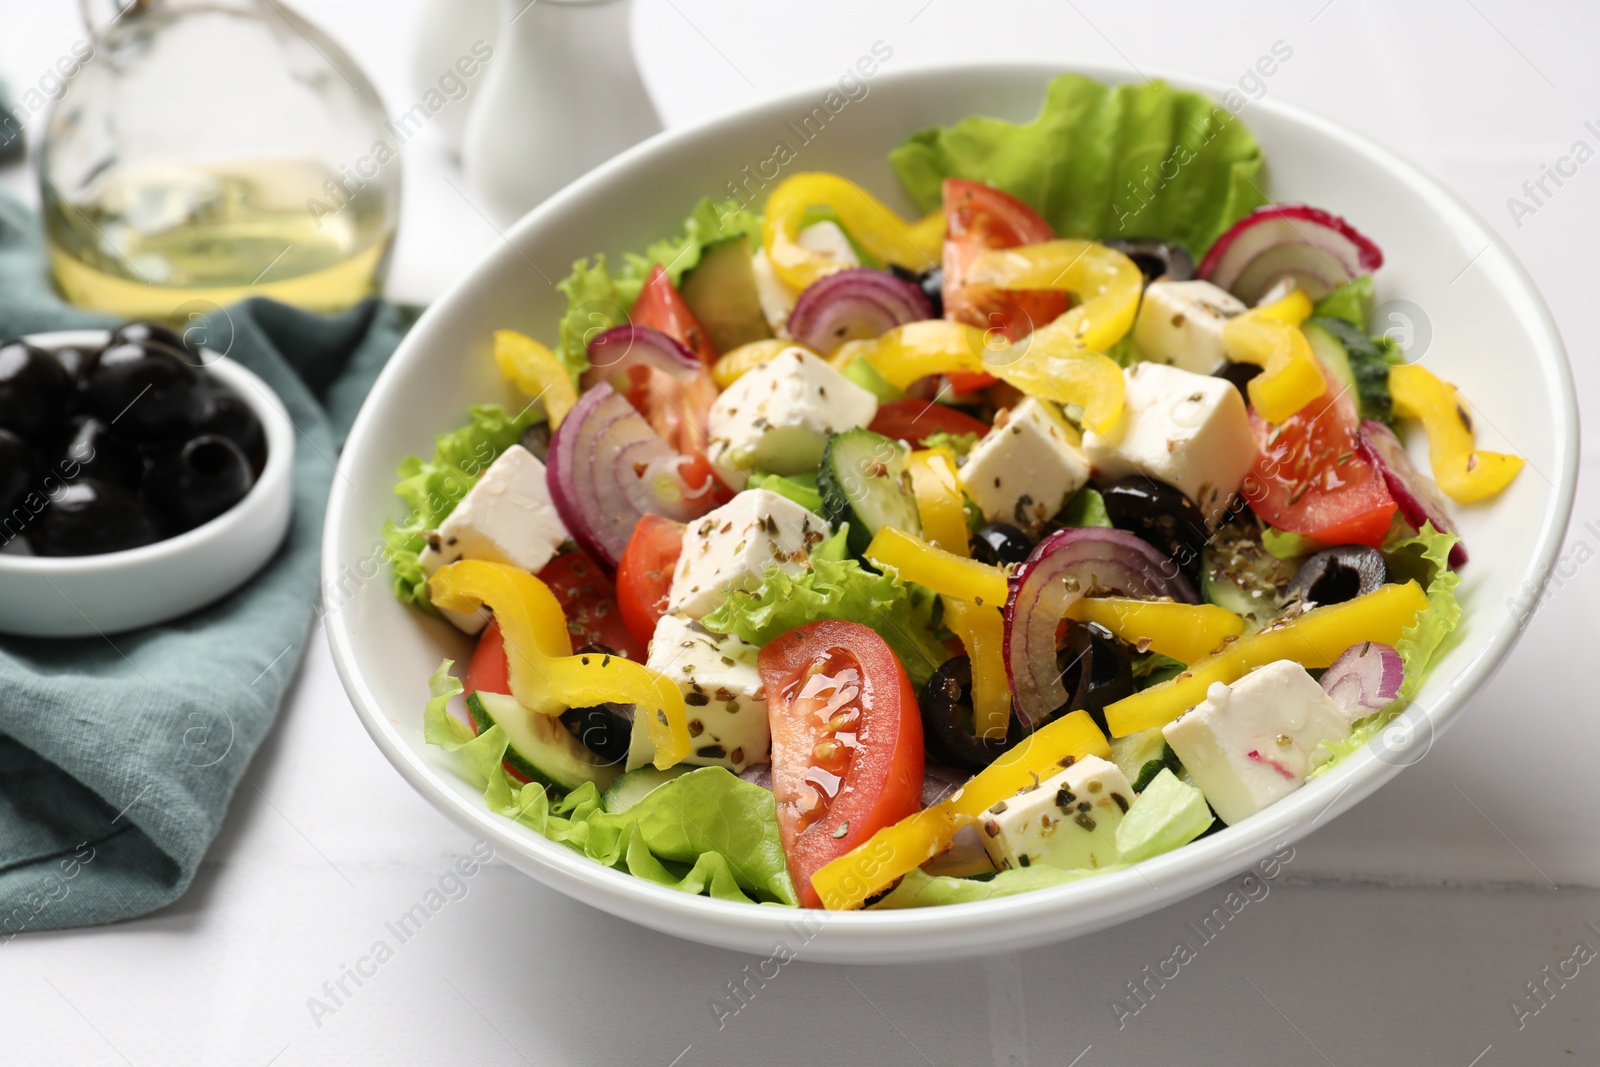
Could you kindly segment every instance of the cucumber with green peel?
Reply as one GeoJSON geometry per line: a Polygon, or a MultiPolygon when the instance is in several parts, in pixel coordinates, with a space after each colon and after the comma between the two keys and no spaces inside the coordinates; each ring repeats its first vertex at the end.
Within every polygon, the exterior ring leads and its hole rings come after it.
{"type": "Polygon", "coordinates": [[[752,265],[752,252],[743,236],[719,242],[703,250],[701,261],[681,278],[680,293],[718,352],[725,353],[750,342],[771,338],[773,334],[761,306],[752,265]]]}
{"type": "Polygon", "coordinates": [[[506,764],[528,780],[564,792],[570,791],[590,781],[604,791],[621,773],[620,765],[603,763],[570,732],[559,718],[531,712],[510,695],[475,691],[467,695],[466,705],[479,734],[497,724],[505,731],[509,742],[504,759],[506,764]]]}
{"type": "Polygon", "coordinates": [[[918,537],[921,533],[920,519],[907,468],[908,446],[866,429],[852,429],[829,437],[818,472],[818,489],[822,499],[824,516],[836,527],[849,522],[848,547],[856,556],[863,554],[878,530],[891,526],[918,537]]]}
{"type": "Polygon", "coordinates": [[[602,794],[602,807],[606,812],[615,814],[627,810],[657,788],[676,778],[699,768],[685,764],[679,764],[666,770],[661,770],[649,765],[626,772],[616,779],[602,794]]]}
{"type": "Polygon", "coordinates": [[[1388,384],[1389,363],[1383,351],[1364,332],[1340,318],[1310,318],[1300,327],[1313,351],[1348,393],[1357,400],[1361,416],[1387,423],[1392,419],[1393,406],[1388,384]]]}
{"type": "Polygon", "coordinates": [[[1237,521],[1223,526],[1214,534],[1202,556],[1201,575],[1201,596],[1207,602],[1222,607],[1244,618],[1249,630],[1260,629],[1275,619],[1288,602],[1288,585],[1297,570],[1296,563],[1278,558],[1266,550],[1261,541],[1258,523],[1237,521]]]}

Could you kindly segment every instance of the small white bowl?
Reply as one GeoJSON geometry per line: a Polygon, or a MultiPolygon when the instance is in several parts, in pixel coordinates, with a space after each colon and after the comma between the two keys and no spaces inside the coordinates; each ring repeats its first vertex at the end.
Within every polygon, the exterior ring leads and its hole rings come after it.
{"type": "MultiPolygon", "coordinates": [[[[241,365],[219,355],[207,362],[204,370],[250,407],[262,424],[268,452],[264,468],[246,496],[221,516],[179,535],[131,550],[76,557],[42,557],[8,553],[0,554],[0,633],[33,637],[77,637],[114,634],[169,620],[211,603],[242,585],[268,561],[284,538],[291,517],[294,428],[283,403],[261,378],[241,365]]],[[[80,330],[26,336],[27,342],[49,350],[69,345],[102,346],[109,339],[106,330],[80,330]]]]}
{"type": "MultiPolygon", "coordinates": [[[[920,909],[831,913],[805,942],[807,961],[875,964],[976,955],[1050,943],[1125,921],[1225,879],[1355,804],[1421,757],[1510,651],[1557,555],[1575,497],[1579,426],[1571,378],[1558,332],[1530,279],[1494,231],[1441,186],[1389,151],[1333,123],[1270,98],[1251,103],[1243,116],[1266,150],[1274,198],[1309,202],[1347,217],[1383,247],[1387,262],[1376,278],[1382,316],[1403,316],[1430,335],[1426,364],[1457,384],[1474,406],[1481,447],[1526,456],[1528,467],[1508,490],[1492,501],[1453,510],[1473,555],[1460,588],[1466,618],[1418,693],[1411,712],[1382,738],[1251,819],[1136,866],[1062,886],[989,901],[920,909]]],[[[581,178],[525,216],[413,327],[378,379],[349,436],[329,505],[324,538],[324,587],[348,590],[325,614],[334,662],[358,715],[384,755],[429,802],[531,877],[607,912],[680,937],[760,956],[795,933],[796,911],[692,896],[613,870],[490,811],[447,753],[426,743],[421,723],[428,676],[445,656],[463,663],[472,645],[451,627],[399,604],[381,575],[381,524],[402,511],[392,492],[395,467],[407,453],[427,453],[435,434],[460,424],[471,402],[518,403],[500,379],[491,354],[492,331],[505,327],[549,339],[567,302],[552,285],[578,257],[637,248],[680,227],[685,213],[704,195],[724,196],[774,158],[774,138],[792,136],[792,117],[809,113],[828,88],[817,87],[658,135],[581,178]]],[[[1038,62],[991,62],[907,70],[876,77],[869,97],[842,112],[781,172],[836,171],[861,182],[903,213],[913,211],[884,155],[916,130],[976,113],[1024,122],[1037,114],[1049,80],[1066,68],[1038,62]]],[[[1084,64],[1074,69],[1105,82],[1129,81],[1127,71],[1084,64]]],[[[1163,74],[1221,100],[1230,86],[1163,74]]],[[[1421,435],[1411,434],[1414,457],[1426,463],[1421,435]]]]}

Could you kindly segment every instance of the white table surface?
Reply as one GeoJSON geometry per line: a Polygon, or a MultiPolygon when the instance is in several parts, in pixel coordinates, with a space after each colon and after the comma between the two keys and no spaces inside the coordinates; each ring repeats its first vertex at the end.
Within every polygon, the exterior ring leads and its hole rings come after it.
{"type": "MultiPolygon", "coordinates": [[[[720,1028],[711,1005],[753,960],[673,940],[597,913],[494,863],[347,997],[320,1018],[309,1004],[361,957],[473,845],[393,774],[357,723],[315,633],[279,725],[249,768],[224,827],[188,896],[161,914],[109,928],[23,935],[0,950],[0,1062],[54,1064],[472,1063],[477,1064],[1083,1064],[1600,1064],[1600,962],[1549,980],[1581,941],[1600,950],[1600,736],[1593,680],[1600,568],[1573,564],[1501,673],[1416,768],[1304,842],[1265,898],[1250,905],[1121,1026],[1113,1003],[1224,898],[1225,886],[1091,938],[1019,954],[944,966],[845,969],[794,961],[720,1028]],[[1545,981],[1547,1006],[1519,1020],[1510,1003],[1531,979],[1545,981]]],[[[1276,39],[1293,46],[1269,93],[1344,121],[1420,163],[1471,202],[1511,243],[1544,291],[1573,355],[1582,404],[1600,399],[1593,235],[1600,231],[1600,165],[1583,168],[1534,215],[1515,225],[1505,200],[1580,139],[1597,145],[1600,6],[1477,0],[1445,6],[1348,0],[1177,5],[1160,15],[1108,2],[978,3],[974,0],[736,4],[722,0],[640,0],[633,34],[647,80],[669,125],[835,76],[877,38],[893,45],[893,66],[974,55],[1105,61],[1234,80],[1276,39]]],[[[429,300],[499,236],[450,184],[466,186],[432,133],[406,145],[406,206],[390,289],[397,299],[429,300]]],[[[416,1],[320,0],[312,14],[370,71],[394,111],[415,99],[405,71],[416,1]]],[[[67,0],[0,0],[0,71],[25,82],[81,34],[67,0]]],[[[1599,545],[1600,492],[1583,479],[1568,548],[1587,562],[1599,545]]],[[[12,168],[0,180],[29,196],[27,173],[12,168]]]]}

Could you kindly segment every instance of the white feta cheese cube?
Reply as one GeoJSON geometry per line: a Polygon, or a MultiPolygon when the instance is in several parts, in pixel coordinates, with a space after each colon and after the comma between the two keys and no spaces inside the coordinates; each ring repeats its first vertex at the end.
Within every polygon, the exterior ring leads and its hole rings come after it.
{"type": "MultiPolygon", "coordinates": [[[[788,337],[787,323],[799,293],[778,277],[763,248],[754,253],[752,265],[759,303],[771,328],[778,337],[788,337]]],[[[843,269],[858,267],[860,262],[848,238],[836,224],[830,221],[820,221],[800,230],[795,242],[807,250],[833,260],[843,269]]]]}
{"type": "MultiPolygon", "coordinates": [[[[714,634],[697,621],[673,614],[661,618],[650,644],[647,666],[675,683],[684,694],[692,753],[683,761],[692,765],[719,765],[737,773],[752,764],[768,760],[771,740],[764,689],[757,665],[759,648],[731,635],[714,634]]],[[[646,731],[642,747],[637,740],[630,742],[629,769],[654,760],[654,750],[646,731]]]]}
{"type": "MultiPolygon", "coordinates": [[[[427,544],[420,556],[420,564],[430,577],[442,566],[463,559],[509,564],[534,573],[544,567],[569,537],[549,495],[544,464],[521,445],[513,445],[490,466],[448,517],[426,537],[427,544]]],[[[472,613],[442,611],[443,616],[470,635],[480,632],[488,621],[488,612],[482,610],[472,613]]]]}
{"type": "Polygon", "coordinates": [[[958,480],[988,521],[1011,523],[1027,529],[1037,529],[1062,509],[1067,500],[1088,482],[1090,470],[1079,433],[1050,402],[1029,397],[1004,414],[968,454],[958,472],[958,480]]]}
{"type": "Polygon", "coordinates": [[[1117,828],[1135,795],[1126,777],[1114,763],[1095,756],[1086,756],[1017,796],[999,802],[984,813],[979,820],[980,836],[995,866],[1001,870],[1041,864],[1067,870],[1102,868],[1123,862],[1114,844],[1117,828]]]}
{"type": "Polygon", "coordinates": [[[794,574],[805,568],[811,549],[832,534],[831,526],[823,519],[778,493],[760,489],[739,492],[731,502],[686,525],[680,560],[674,572],[668,599],[668,612],[698,619],[717,607],[730,589],[754,589],[770,565],[794,574]]]}
{"type": "Polygon", "coordinates": [[[1355,718],[1340,708],[1298,662],[1282,660],[1264,665],[1229,686],[1217,682],[1210,687],[1206,699],[1163,728],[1163,735],[1224,823],[1235,824],[1303,786],[1306,776],[1328,755],[1324,745],[1349,735],[1355,718]]]}
{"type": "Polygon", "coordinates": [[[1105,436],[1089,430],[1084,436],[1084,448],[1097,481],[1108,484],[1134,473],[1172,485],[1191,499],[1213,527],[1219,521],[1254,462],[1257,450],[1245,403],[1231,382],[1157,363],[1142,362],[1125,369],[1125,410],[1115,427],[1105,436]]]}
{"type": "Polygon", "coordinates": [[[740,377],[714,401],[708,416],[708,457],[725,485],[739,490],[747,483],[749,470],[757,468],[782,475],[816,470],[829,434],[867,425],[877,413],[876,396],[845,378],[820,358],[799,347],[784,351],[740,377]]]}
{"type": "Polygon", "coordinates": [[[1245,312],[1247,307],[1231,294],[1207,281],[1156,281],[1146,287],[1133,332],[1134,343],[1146,359],[1202,374],[1212,374],[1227,360],[1222,329],[1227,320],[1245,312]]]}

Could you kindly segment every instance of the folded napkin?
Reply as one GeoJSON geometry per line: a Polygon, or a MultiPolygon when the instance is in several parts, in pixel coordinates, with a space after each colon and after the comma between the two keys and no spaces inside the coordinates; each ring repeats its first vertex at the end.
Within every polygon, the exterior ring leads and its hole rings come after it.
{"type": "MultiPolygon", "coordinates": [[[[209,317],[210,337],[232,337],[227,355],[260,375],[281,397],[298,431],[294,471],[294,516],[284,547],[252,582],[216,604],[170,623],[127,634],[70,640],[0,638],[0,944],[19,932],[111,921],[150,912],[177,899],[190,883],[248,763],[270,726],[306,645],[318,586],[320,531],[339,447],[365,393],[404,331],[399,310],[372,300],[334,318],[314,316],[265,300],[252,300],[209,317]]],[[[54,294],[47,277],[37,219],[15,202],[0,195],[0,337],[60,329],[110,325],[108,317],[68,307],[54,294]]]]}

